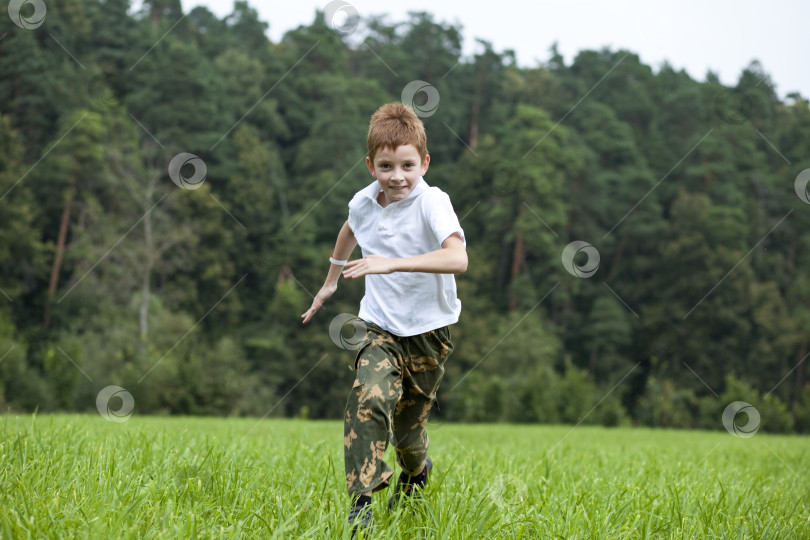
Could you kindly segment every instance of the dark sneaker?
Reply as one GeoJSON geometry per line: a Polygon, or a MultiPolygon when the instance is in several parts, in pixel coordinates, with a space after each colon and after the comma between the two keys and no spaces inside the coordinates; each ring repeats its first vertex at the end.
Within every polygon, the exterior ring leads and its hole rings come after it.
{"type": "Polygon", "coordinates": [[[371,497],[365,496],[359,496],[356,500],[349,513],[348,518],[348,522],[352,527],[353,533],[361,529],[370,530],[372,519],[371,497]]]}
{"type": "Polygon", "coordinates": [[[401,473],[395,487],[394,495],[389,500],[389,510],[391,510],[400,498],[411,497],[417,495],[425,486],[433,467],[432,460],[427,456],[423,471],[418,475],[412,476],[404,472],[401,473]]]}

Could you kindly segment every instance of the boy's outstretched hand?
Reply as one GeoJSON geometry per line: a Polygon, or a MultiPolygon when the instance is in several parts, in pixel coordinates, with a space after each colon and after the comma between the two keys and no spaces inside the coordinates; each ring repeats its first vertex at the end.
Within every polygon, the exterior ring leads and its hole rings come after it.
{"type": "Polygon", "coordinates": [[[337,284],[330,285],[324,285],[316,295],[310,308],[305,313],[301,315],[303,324],[307,324],[318,310],[319,310],[326,300],[334,294],[337,288],[337,284]]]}
{"type": "Polygon", "coordinates": [[[343,277],[349,279],[362,277],[368,274],[386,274],[395,271],[392,259],[376,255],[368,255],[363,258],[349,261],[342,272],[343,277]]]}

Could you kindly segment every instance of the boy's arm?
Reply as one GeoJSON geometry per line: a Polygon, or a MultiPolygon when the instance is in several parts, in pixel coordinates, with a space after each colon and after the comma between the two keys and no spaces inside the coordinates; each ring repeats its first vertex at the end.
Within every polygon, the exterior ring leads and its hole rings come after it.
{"type": "MultiPolygon", "coordinates": [[[[333,295],[337,288],[337,283],[343,267],[335,264],[330,264],[328,274],[322,287],[316,295],[310,308],[305,313],[301,315],[304,324],[308,323],[312,317],[320,308],[326,300],[333,295]]],[[[356,246],[358,242],[346,221],[343,225],[338,235],[334,251],[333,258],[340,260],[347,260],[356,246]]]]}
{"type": "Polygon", "coordinates": [[[369,274],[385,274],[395,272],[455,273],[462,273],[466,271],[468,262],[467,253],[459,233],[454,233],[442,242],[442,248],[437,250],[413,257],[401,258],[390,258],[374,255],[369,255],[362,259],[349,261],[343,271],[343,276],[347,278],[357,278],[369,274]]]}

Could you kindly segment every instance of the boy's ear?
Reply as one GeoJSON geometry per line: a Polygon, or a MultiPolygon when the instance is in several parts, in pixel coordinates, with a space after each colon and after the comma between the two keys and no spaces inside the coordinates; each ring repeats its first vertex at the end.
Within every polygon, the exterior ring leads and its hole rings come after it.
{"type": "Polygon", "coordinates": [[[372,162],[368,156],[366,156],[366,164],[369,171],[374,178],[376,178],[376,175],[373,163],[372,162]]]}
{"type": "Polygon", "coordinates": [[[422,168],[421,174],[423,177],[426,173],[428,169],[430,160],[430,155],[426,154],[424,159],[423,160],[421,168],[422,168]]]}

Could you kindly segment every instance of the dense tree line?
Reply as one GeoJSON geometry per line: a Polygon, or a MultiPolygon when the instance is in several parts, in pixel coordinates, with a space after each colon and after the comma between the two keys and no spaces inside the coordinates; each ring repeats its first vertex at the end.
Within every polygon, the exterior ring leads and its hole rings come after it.
{"type": "Polygon", "coordinates": [[[461,56],[462,29],[417,12],[398,24],[369,16],[356,28],[334,25],[324,13],[272,43],[254,9],[242,1],[222,20],[202,7],[183,14],[178,0],[148,0],[133,14],[129,0],[66,0],[48,3],[44,23],[22,26],[9,18],[0,23],[0,318],[0,403],[4,410],[94,410],[99,389],[116,384],[133,393],[138,413],[340,417],[351,376],[352,351],[337,348],[328,332],[337,314],[357,312],[363,283],[342,281],[336,296],[307,328],[299,320],[325,275],[334,240],[352,194],[372,181],[363,164],[368,117],[380,104],[400,99],[409,81],[426,81],[437,92],[416,94],[415,106],[434,107],[424,114],[432,160],[427,180],[449,193],[468,237],[469,271],[457,278],[464,314],[452,331],[457,344],[440,396],[438,416],[450,420],[590,423],[719,428],[721,411],[733,400],[749,401],[760,411],[764,430],[806,432],[810,427],[810,388],[806,378],[810,318],[810,234],[810,206],[796,194],[795,178],[810,165],[810,108],[801,95],[779,99],[763,67],[754,61],[729,88],[710,72],[702,82],[664,64],[657,72],[629,51],[581,51],[569,66],[554,48],[545,64],[519,68],[512,53],[480,40],[473,58],[461,56]],[[599,266],[589,278],[566,271],[562,251],[575,240],[592,245],[567,262],[570,269],[599,266]]]}

